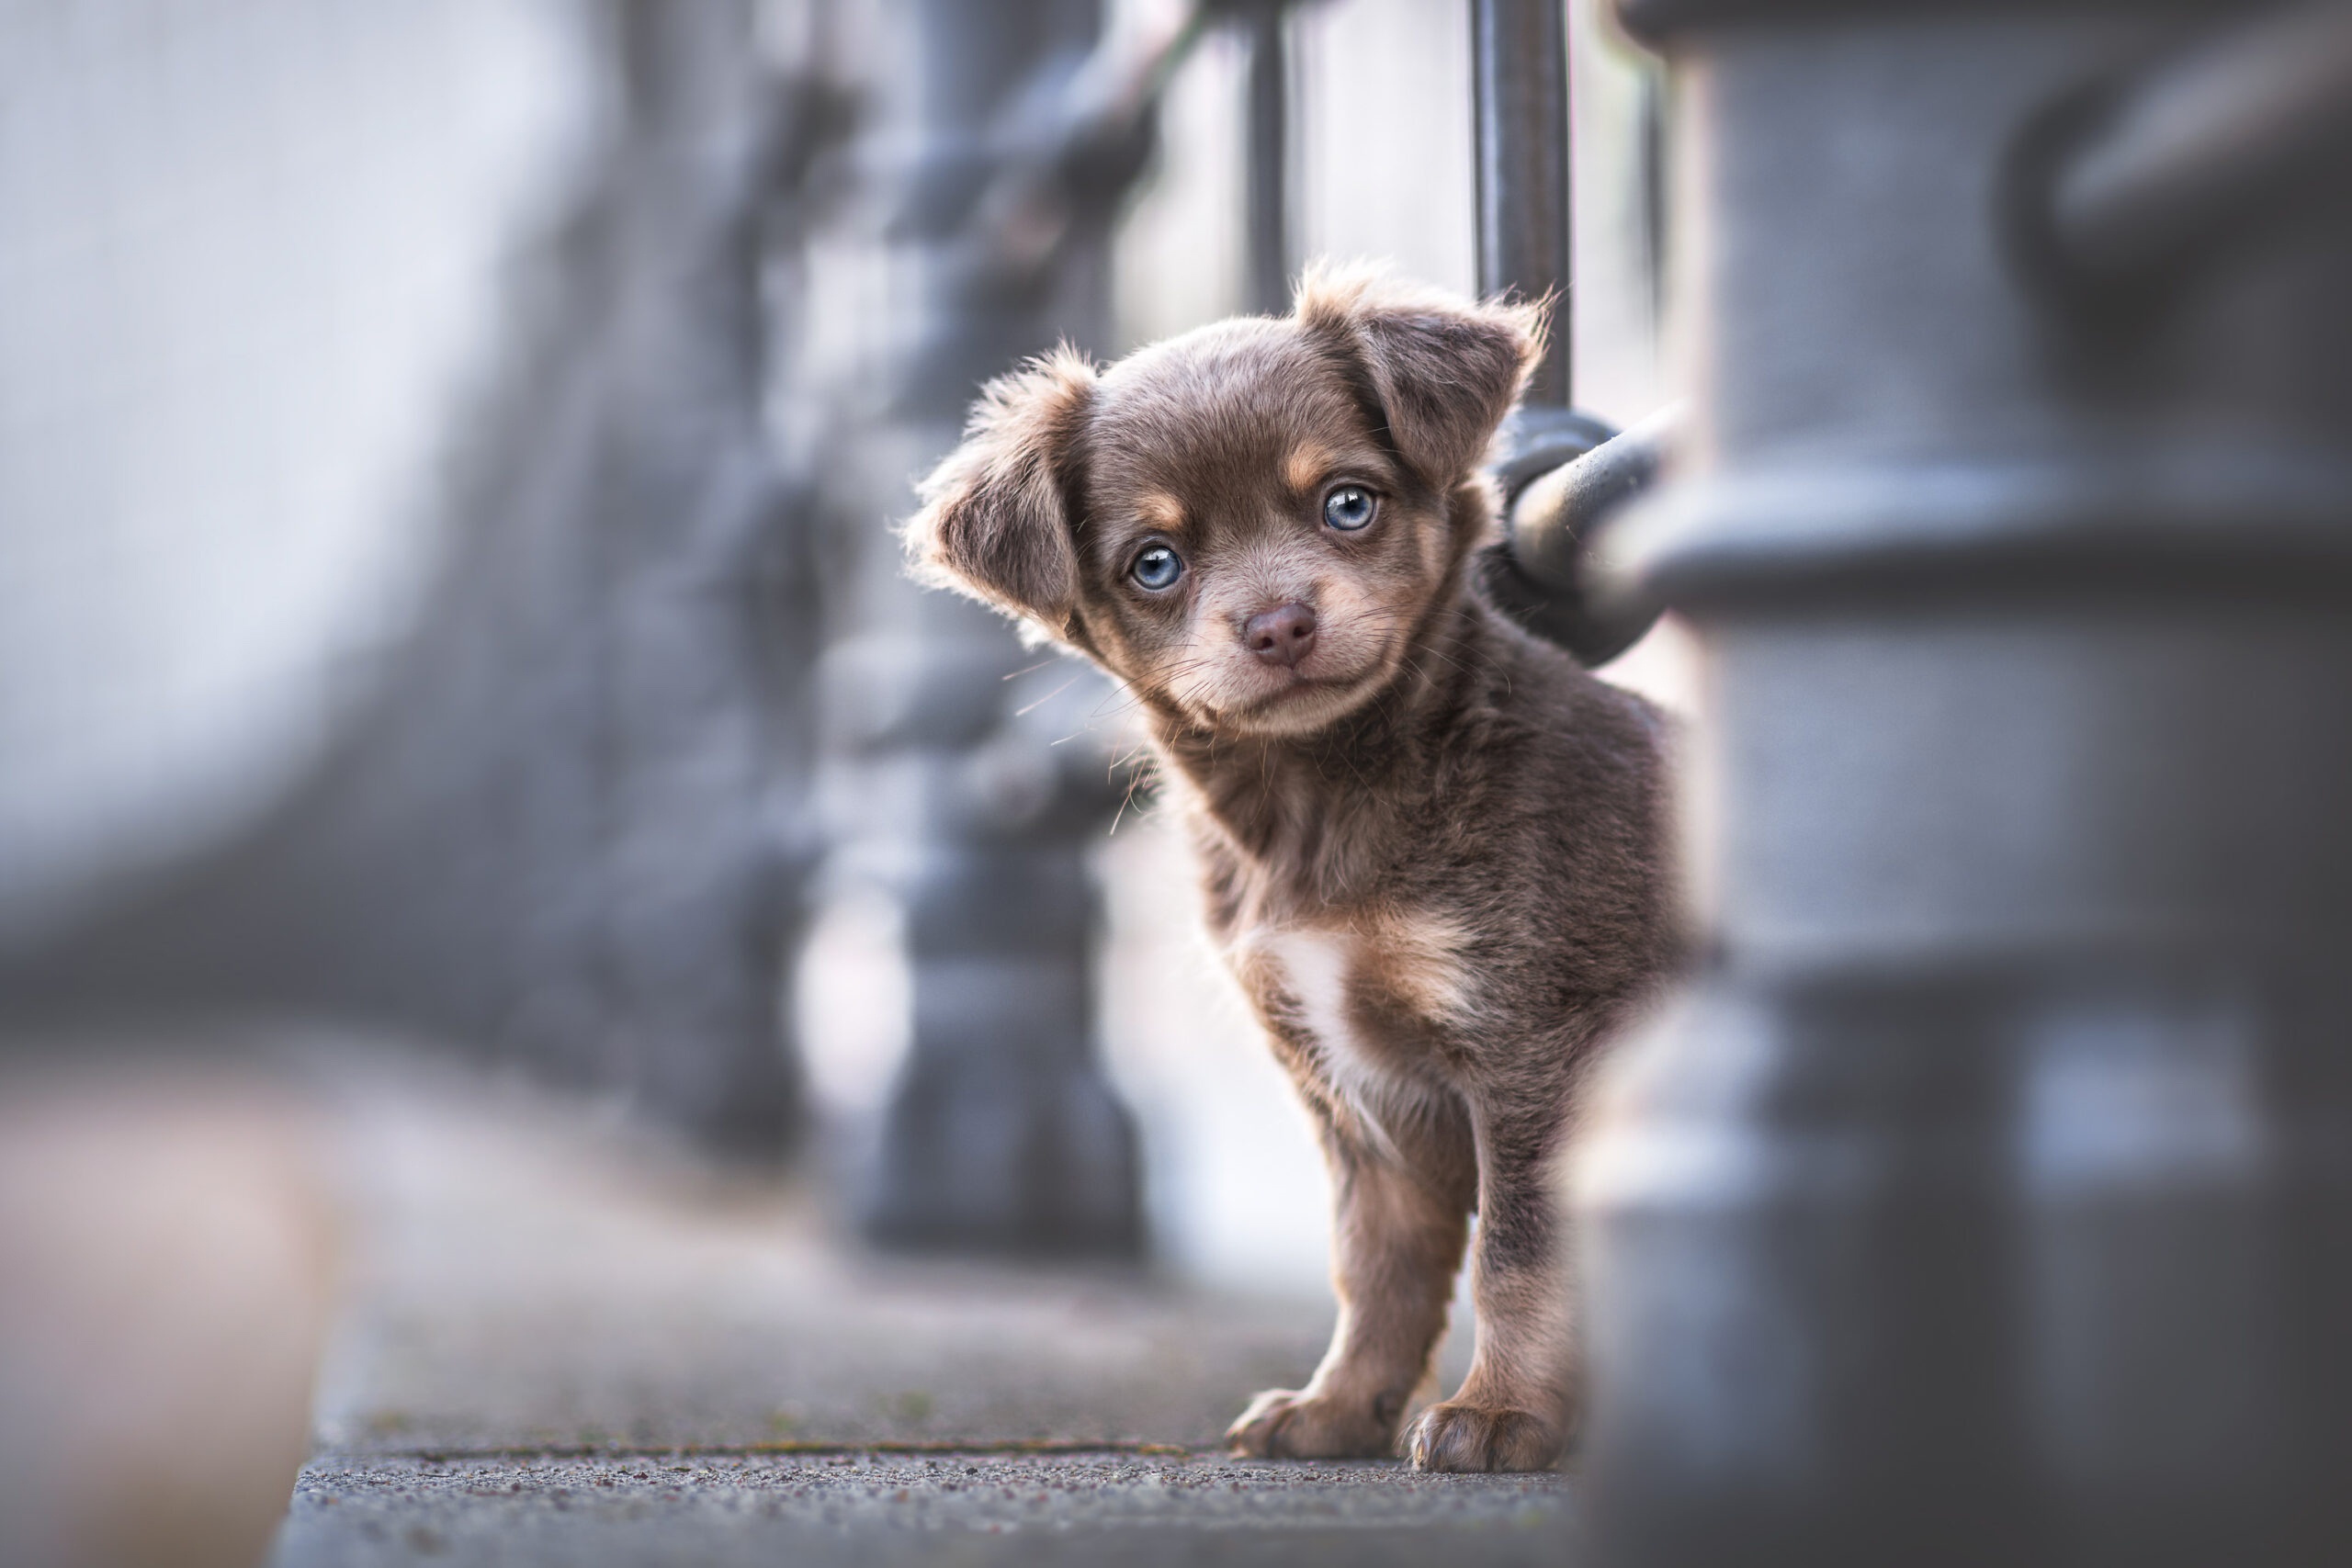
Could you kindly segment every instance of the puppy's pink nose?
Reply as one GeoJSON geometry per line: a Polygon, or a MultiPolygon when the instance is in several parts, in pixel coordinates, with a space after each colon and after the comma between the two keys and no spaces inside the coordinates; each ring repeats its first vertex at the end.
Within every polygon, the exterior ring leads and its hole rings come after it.
{"type": "Polygon", "coordinates": [[[1314,611],[1303,603],[1293,602],[1250,617],[1243,628],[1243,640],[1250,651],[1266,663],[1295,667],[1313,648],[1317,624],[1314,611]]]}

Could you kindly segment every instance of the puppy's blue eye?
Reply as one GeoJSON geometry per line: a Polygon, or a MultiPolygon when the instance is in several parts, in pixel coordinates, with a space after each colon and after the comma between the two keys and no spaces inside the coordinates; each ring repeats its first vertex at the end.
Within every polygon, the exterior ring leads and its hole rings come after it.
{"type": "Polygon", "coordinates": [[[1374,499],[1371,492],[1360,486],[1343,485],[1330,492],[1324,502],[1324,516],[1328,524],[1335,529],[1351,531],[1362,529],[1372,521],[1375,508],[1374,499]]]}
{"type": "Polygon", "coordinates": [[[1151,547],[1138,557],[1131,569],[1131,575],[1137,583],[1148,590],[1159,591],[1172,586],[1182,573],[1183,566],[1181,558],[1172,548],[1163,545],[1151,547]]]}

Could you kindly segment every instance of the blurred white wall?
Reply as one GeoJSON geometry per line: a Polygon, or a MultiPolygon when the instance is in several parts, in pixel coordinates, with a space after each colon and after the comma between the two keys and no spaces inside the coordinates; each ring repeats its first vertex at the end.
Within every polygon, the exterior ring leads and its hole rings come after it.
{"type": "Polygon", "coordinates": [[[436,467],[458,393],[499,340],[500,259],[541,221],[592,99],[576,6],[552,0],[6,0],[0,12],[0,931],[63,914],[59,895],[193,846],[255,810],[296,774],[431,570],[436,467]]]}
{"type": "Polygon", "coordinates": [[[1475,178],[1468,20],[1466,0],[1337,0],[1301,8],[1293,22],[1295,245],[1300,257],[1369,258],[1388,262],[1401,274],[1466,293],[1476,292],[1475,178]]]}
{"type": "MultiPolygon", "coordinates": [[[[1171,84],[1163,104],[1156,172],[1127,215],[1114,245],[1114,352],[1121,352],[1240,311],[1244,307],[1245,98],[1248,51],[1235,34],[1222,31],[1204,39],[1171,84]]],[[[1129,0],[1135,9],[1161,8],[1159,0],[1129,0]]]]}

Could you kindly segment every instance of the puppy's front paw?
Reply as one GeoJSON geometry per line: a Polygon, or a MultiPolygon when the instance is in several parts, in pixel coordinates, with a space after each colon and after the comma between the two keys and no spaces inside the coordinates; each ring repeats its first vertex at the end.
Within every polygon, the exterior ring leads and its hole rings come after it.
{"type": "Polygon", "coordinates": [[[1270,1390],[1260,1393],[1225,1435],[1229,1450],[1238,1455],[1259,1458],[1299,1458],[1385,1457],[1393,1452],[1394,1425],[1361,1404],[1286,1390],[1270,1390]]]}
{"type": "Polygon", "coordinates": [[[1559,1460],[1566,1445],[1561,1425],[1520,1409],[1477,1406],[1450,1402],[1429,1406],[1416,1420],[1408,1438],[1408,1452],[1414,1467],[1428,1472],[1523,1472],[1548,1469],[1559,1460]]]}

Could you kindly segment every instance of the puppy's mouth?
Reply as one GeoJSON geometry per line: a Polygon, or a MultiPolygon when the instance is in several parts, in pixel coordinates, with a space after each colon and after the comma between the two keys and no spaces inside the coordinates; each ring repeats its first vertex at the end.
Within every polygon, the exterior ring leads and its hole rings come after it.
{"type": "Polygon", "coordinates": [[[1272,736],[1309,734],[1343,717],[1383,690],[1397,674],[1405,649],[1396,639],[1357,636],[1315,650],[1294,665],[1271,666],[1237,649],[1190,660],[1191,668],[1173,672],[1173,679],[1146,682],[1193,725],[1204,731],[1272,736]]]}
{"type": "Polygon", "coordinates": [[[1254,714],[1290,706],[1323,694],[1342,692],[1362,682],[1366,678],[1362,672],[1344,675],[1309,675],[1292,672],[1283,684],[1274,690],[1248,700],[1231,710],[1237,714],[1254,714]]]}
{"type": "Polygon", "coordinates": [[[1336,717],[1377,685],[1384,672],[1381,660],[1371,665],[1341,671],[1306,673],[1295,670],[1285,671],[1272,689],[1218,705],[1209,716],[1214,724],[1234,728],[1286,730],[1336,717]]]}

